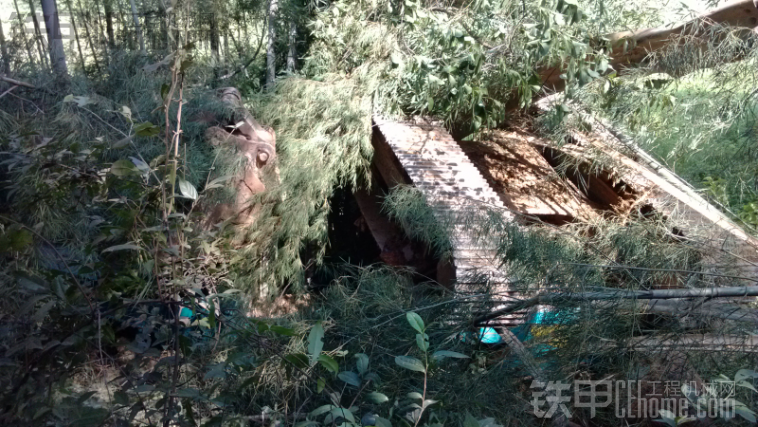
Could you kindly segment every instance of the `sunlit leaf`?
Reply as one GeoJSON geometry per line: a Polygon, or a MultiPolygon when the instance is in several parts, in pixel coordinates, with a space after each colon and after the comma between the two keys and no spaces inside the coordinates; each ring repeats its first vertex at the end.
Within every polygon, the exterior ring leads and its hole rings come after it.
{"type": "Polygon", "coordinates": [[[371,392],[366,396],[368,400],[376,404],[380,404],[388,401],[389,399],[387,396],[381,393],[377,392],[371,392]]]}
{"type": "Polygon", "coordinates": [[[179,177],[178,181],[180,193],[185,197],[192,200],[196,200],[198,197],[197,191],[193,185],[187,181],[179,177]]]}
{"type": "Polygon", "coordinates": [[[103,250],[102,253],[112,252],[126,250],[139,250],[142,248],[141,247],[135,244],[127,243],[129,244],[124,244],[112,246],[103,250]]]}

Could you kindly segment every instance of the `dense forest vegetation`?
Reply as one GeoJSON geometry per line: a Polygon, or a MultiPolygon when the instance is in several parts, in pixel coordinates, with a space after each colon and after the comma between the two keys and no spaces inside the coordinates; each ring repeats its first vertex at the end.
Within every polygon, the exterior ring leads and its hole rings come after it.
{"type": "MultiPolygon", "coordinates": [[[[747,425],[756,423],[758,363],[755,259],[725,243],[689,233],[687,225],[637,204],[556,225],[540,218],[514,219],[493,208],[465,224],[471,237],[497,248],[497,266],[520,298],[505,309],[487,283],[465,296],[420,267],[390,261],[362,227],[352,195],[363,191],[381,195],[379,213],[392,221],[434,266],[452,257],[451,225],[439,220],[417,187],[377,185],[374,117],[400,121],[420,116],[447,129],[461,145],[477,143],[498,130],[521,130],[561,147],[581,132],[593,134],[602,122],[640,155],[687,181],[687,192],[707,200],[751,243],[758,228],[758,7],[751,1],[697,4],[707,14],[700,18],[685,6],[604,0],[3,0],[0,32],[0,289],[6,295],[0,303],[0,424],[11,426],[443,426],[747,425]],[[610,388],[609,382],[638,385],[623,389],[623,398],[659,396],[664,386],[681,400],[668,410],[620,415],[615,404],[589,405],[545,392],[558,383],[610,388]],[[513,329],[488,324],[500,315],[526,311],[529,320],[513,329]]],[[[589,177],[618,168],[603,156],[594,156],[589,177]]],[[[573,165],[556,171],[570,176],[573,165]]]]}

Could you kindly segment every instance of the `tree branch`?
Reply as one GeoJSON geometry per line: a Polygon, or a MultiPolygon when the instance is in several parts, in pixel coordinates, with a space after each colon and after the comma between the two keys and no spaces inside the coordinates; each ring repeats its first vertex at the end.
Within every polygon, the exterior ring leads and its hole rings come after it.
{"type": "Polygon", "coordinates": [[[758,296],[758,286],[741,287],[708,288],[698,289],[668,289],[635,291],[629,290],[606,290],[594,292],[584,292],[574,293],[558,292],[541,295],[512,304],[479,317],[474,320],[474,324],[480,324],[504,315],[520,310],[538,305],[550,305],[560,302],[570,302],[603,301],[623,299],[648,300],[665,299],[700,298],[714,298],[758,296]]]}

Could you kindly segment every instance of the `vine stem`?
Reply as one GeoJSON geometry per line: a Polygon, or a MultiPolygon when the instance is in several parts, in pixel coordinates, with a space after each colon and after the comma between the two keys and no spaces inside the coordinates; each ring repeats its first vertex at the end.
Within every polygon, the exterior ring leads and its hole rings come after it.
{"type": "MultiPolygon", "coordinates": [[[[164,204],[164,216],[168,219],[168,214],[173,206],[178,167],[179,147],[182,130],[181,123],[183,100],[183,91],[184,75],[182,71],[177,72],[177,60],[172,71],[172,86],[170,95],[167,99],[165,106],[166,128],[166,134],[168,138],[170,122],[168,119],[168,113],[172,100],[174,90],[178,85],[179,93],[176,129],[171,140],[166,141],[167,154],[171,155],[171,149],[173,145],[173,159],[171,160],[173,168],[171,175],[172,192],[169,200],[169,204],[164,204]]],[[[174,398],[177,386],[179,375],[180,356],[179,355],[179,332],[180,326],[179,319],[181,311],[181,307],[176,307],[172,312],[174,315],[174,340],[173,344],[174,356],[174,361],[170,392],[166,397],[166,406],[163,425],[167,427],[171,424],[171,414],[174,404],[174,398]]],[[[184,253],[181,234],[181,229],[179,229],[177,238],[181,249],[180,258],[181,264],[180,268],[184,268],[184,253]]]]}
{"type": "MultiPolygon", "coordinates": [[[[421,410],[414,424],[414,427],[417,427],[421,419],[426,407],[425,403],[426,401],[428,374],[429,365],[428,362],[428,347],[424,352],[424,371],[423,390],[422,395],[421,410]]],[[[421,336],[425,335],[423,331],[421,336]]]]}

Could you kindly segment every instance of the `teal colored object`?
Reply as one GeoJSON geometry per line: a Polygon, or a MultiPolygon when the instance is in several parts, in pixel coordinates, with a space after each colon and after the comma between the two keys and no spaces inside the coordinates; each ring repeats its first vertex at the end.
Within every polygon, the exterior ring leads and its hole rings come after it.
{"type": "Polygon", "coordinates": [[[536,325],[554,325],[569,324],[578,318],[578,308],[573,309],[565,309],[554,311],[542,309],[536,312],[529,323],[536,325]]]}
{"type": "Polygon", "coordinates": [[[502,343],[502,339],[495,329],[491,327],[481,327],[479,333],[479,339],[481,343],[488,344],[497,344],[502,343]]]}
{"type": "Polygon", "coordinates": [[[194,314],[192,310],[186,307],[182,307],[180,311],[179,316],[180,317],[192,318],[194,314]]]}
{"type": "MultiPolygon", "coordinates": [[[[495,329],[491,327],[481,327],[477,337],[480,342],[487,344],[497,344],[502,343],[502,339],[495,329]]],[[[467,338],[472,337],[473,334],[466,332],[460,335],[461,342],[466,342],[467,338]]]]}

